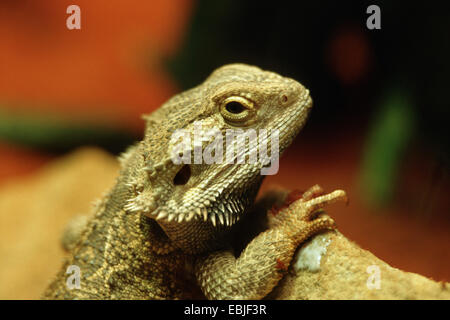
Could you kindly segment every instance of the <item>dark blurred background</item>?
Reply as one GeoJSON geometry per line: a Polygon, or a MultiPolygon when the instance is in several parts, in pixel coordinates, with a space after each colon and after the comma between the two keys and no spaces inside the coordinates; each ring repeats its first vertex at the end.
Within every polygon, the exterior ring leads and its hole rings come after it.
{"type": "Polygon", "coordinates": [[[328,209],[344,234],[393,266],[441,280],[450,280],[449,119],[448,91],[450,68],[450,15],[443,2],[414,3],[403,1],[273,1],[262,2],[226,1],[175,1],[1,0],[0,5],[0,184],[34,174],[51,161],[82,146],[92,144],[117,155],[134,141],[141,138],[144,123],[139,115],[153,111],[173,94],[199,84],[217,67],[227,63],[240,62],[251,64],[294,78],[310,89],[315,105],[306,126],[282,160],[279,174],[265,180],[263,190],[278,186],[291,189],[305,189],[316,182],[328,190],[339,188],[345,189],[351,198],[349,206],[328,209]],[[369,30],[366,26],[367,6],[377,4],[381,10],[381,30],[369,30]],[[75,3],[81,8],[81,30],[68,30],[66,8],[75,3]]]}

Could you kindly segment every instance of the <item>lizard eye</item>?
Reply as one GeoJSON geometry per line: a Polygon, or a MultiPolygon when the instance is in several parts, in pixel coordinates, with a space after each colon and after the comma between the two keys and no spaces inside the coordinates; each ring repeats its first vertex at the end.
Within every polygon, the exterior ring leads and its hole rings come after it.
{"type": "Polygon", "coordinates": [[[246,109],[242,104],[236,101],[229,101],[225,106],[226,111],[233,114],[238,114],[245,111],[246,109]]]}
{"type": "Polygon", "coordinates": [[[254,110],[254,106],[252,102],[242,97],[228,97],[223,103],[220,108],[221,114],[225,120],[231,124],[237,125],[247,121],[255,114],[254,110]]]}

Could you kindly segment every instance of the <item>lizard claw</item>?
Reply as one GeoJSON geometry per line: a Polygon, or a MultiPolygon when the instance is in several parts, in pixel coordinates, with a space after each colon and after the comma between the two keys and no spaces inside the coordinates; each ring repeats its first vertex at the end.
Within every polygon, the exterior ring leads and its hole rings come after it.
{"type": "Polygon", "coordinates": [[[322,187],[316,184],[308,189],[306,192],[304,192],[302,197],[303,201],[307,201],[312,199],[316,197],[324,194],[324,191],[322,187]]]}
{"type": "MultiPolygon", "coordinates": [[[[334,203],[338,201],[343,201],[348,202],[348,199],[344,190],[336,190],[331,193],[319,196],[311,199],[312,200],[305,201],[302,205],[306,207],[305,216],[309,218],[318,210],[323,208],[328,205],[334,203]]],[[[301,205],[299,204],[292,204],[294,210],[301,205]]]]}

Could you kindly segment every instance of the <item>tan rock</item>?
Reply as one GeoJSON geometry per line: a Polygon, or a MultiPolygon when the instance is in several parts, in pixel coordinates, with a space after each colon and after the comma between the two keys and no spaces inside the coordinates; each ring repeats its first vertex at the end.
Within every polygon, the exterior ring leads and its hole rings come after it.
{"type": "Polygon", "coordinates": [[[322,235],[318,235],[301,247],[291,267],[292,272],[283,279],[275,290],[271,293],[270,298],[279,299],[450,299],[450,284],[441,282],[436,282],[420,275],[393,268],[369,252],[362,249],[338,232],[331,231],[322,235]],[[320,265],[319,270],[315,270],[315,263],[320,255],[320,265]],[[313,247],[312,254],[303,254],[309,247],[313,247]],[[295,272],[295,264],[301,265],[302,269],[295,272]]]}
{"type": "Polygon", "coordinates": [[[51,279],[57,272],[61,266],[64,253],[61,247],[61,235],[68,221],[76,215],[90,213],[91,203],[113,184],[118,171],[118,163],[114,157],[98,149],[86,148],[75,152],[51,163],[45,167],[34,176],[21,178],[4,184],[0,187],[0,299],[38,299],[51,279]]]}

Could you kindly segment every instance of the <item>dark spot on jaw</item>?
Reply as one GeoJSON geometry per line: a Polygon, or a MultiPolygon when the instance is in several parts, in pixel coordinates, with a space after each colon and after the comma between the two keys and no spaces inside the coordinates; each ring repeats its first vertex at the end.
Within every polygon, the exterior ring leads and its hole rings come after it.
{"type": "Polygon", "coordinates": [[[173,181],[174,185],[185,185],[189,180],[191,176],[191,170],[189,165],[187,164],[185,164],[178,172],[175,176],[173,181]]]}

